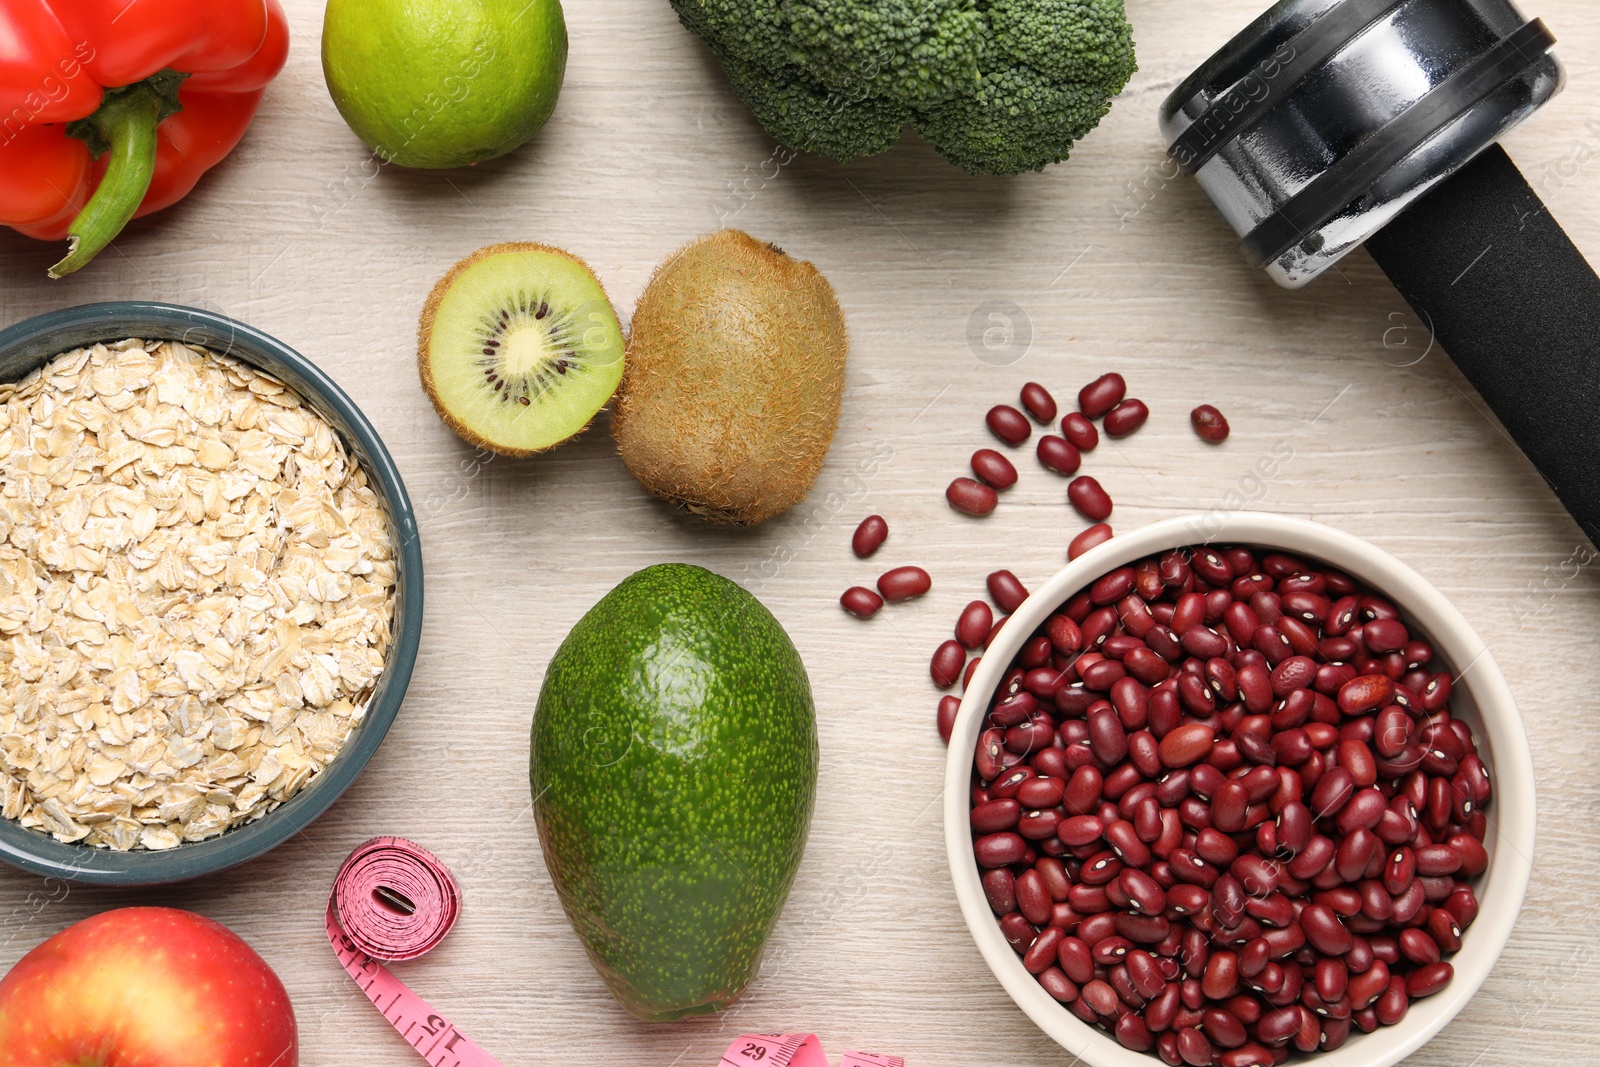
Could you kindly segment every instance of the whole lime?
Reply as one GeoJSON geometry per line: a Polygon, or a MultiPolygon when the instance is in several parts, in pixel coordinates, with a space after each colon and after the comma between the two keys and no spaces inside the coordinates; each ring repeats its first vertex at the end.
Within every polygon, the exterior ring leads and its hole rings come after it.
{"type": "Polygon", "coordinates": [[[328,0],[322,39],[322,63],[333,101],[356,134],[384,160],[407,167],[450,168],[482,162],[510,152],[528,140],[551,117],[562,83],[569,44],[560,0],[328,0]]]}

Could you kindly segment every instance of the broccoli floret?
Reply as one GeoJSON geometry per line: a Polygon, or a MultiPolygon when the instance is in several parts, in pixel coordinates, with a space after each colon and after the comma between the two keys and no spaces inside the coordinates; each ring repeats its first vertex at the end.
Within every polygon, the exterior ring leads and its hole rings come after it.
{"type": "Polygon", "coordinates": [[[1016,173],[1065,159],[1073,142],[1095,126],[1135,69],[1133,42],[1121,0],[672,0],[682,22],[720,54],[734,90],[769,131],[793,148],[818,152],[843,161],[888,149],[906,123],[913,125],[948,159],[972,173],[1016,173]]]}
{"type": "Polygon", "coordinates": [[[731,88],[769,132],[785,144],[841,160],[880,153],[893,146],[912,117],[911,109],[889,103],[880,97],[868,96],[853,100],[841,92],[823,93],[791,72],[779,77],[734,59],[723,58],[731,88]]]}
{"type": "Polygon", "coordinates": [[[971,173],[1010,174],[1038,170],[1067,158],[1074,141],[1089,132],[1107,112],[1111,103],[1100,83],[1056,83],[1028,67],[1019,65],[987,74],[975,95],[942,105],[915,118],[916,127],[946,159],[971,173]]]}

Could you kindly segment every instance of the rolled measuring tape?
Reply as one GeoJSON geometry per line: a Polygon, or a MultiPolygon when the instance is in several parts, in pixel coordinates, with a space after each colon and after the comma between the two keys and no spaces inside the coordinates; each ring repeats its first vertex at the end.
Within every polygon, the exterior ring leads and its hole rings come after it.
{"type": "MultiPolygon", "coordinates": [[[[408,840],[388,836],[374,838],[355,848],[339,870],[330,893],[325,918],[328,938],[342,966],[388,1022],[433,1067],[503,1067],[498,1061],[454,1026],[446,1017],[392,974],[383,963],[417,959],[440,943],[460,916],[461,888],[446,867],[428,851],[408,840]]],[[[813,1034],[745,1034],[733,1042],[722,1056],[719,1067],[830,1067],[818,1039],[813,1034]]],[[[846,1052],[839,1067],[905,1067],[901,1057],[846,1052]]]]}

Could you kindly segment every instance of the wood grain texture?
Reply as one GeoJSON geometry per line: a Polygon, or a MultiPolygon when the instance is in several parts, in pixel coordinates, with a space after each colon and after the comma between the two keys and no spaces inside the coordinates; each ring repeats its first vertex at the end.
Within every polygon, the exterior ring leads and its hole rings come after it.
{"type": "MultiPolygon", "coordinates": [[[[830,1047],[897,1050],[916,1066],[1069,1062],[1006,998],[975,952],[948,886],[938,807],[944,752],[934,732],[927,656],[989,571],[1005,565],[1034,585],[1058,568],[1077,521],[1056,478],[1022,457],[1023,482],[981,523],[950,514],[941,489],[988,440],[981,412],[1038,379],[1064,399],[1101,370],[1120,369],[1155,414],[1139,435],[1094,454],[1090,467],[1116,499],[1119,529],[1218,504],[1241,485],[1261,509],[1322,520],[1391,550],[1439,586],[1487,638],[1522,705],[1542,789],[1533,886],[1512,943],[1482,993],[1414,1064],[1600,1063],[1600,862],[1596,859],[1600,588],[1593,568],[1566,567],[1583,538],[1536,474],[1487,417],[1458,374],[1427,338],[1373,263],[1359,252],[1317,285],[1289,294],[1240,263],[1231,236],[1192,183],[1162,181],[1155,109],[1166,91],[1260,9],[1259,0],[1130,0],[1143,69],[1071,163],[1010,180],[964,177],[913,135],[888,155],[843,166],[807,157],[773,170],[774,144],[729,93],[710,53],[680,28],[666,0],[568,4],[572,57],[556,118],[526,150],[466,173],[376,171],[327,98],[316,53],[322,15],[315,0],[291,0],[293,55],[243,146],[182,205],[135,225],[91,269],[63,283],[43,279],[59,249],[0,234],[0,322],[94,299],[153,298],[217,309],[279,336],[324,366],[385,435],[417,503],[428,569],[426,634],[409,697],[389,740],[348,796],[302,836],[243,870],[150,893],[80,889],[36,914],[24,901],[36,879],[0,870],[0,967],[69,922],[114,905],[157,902],[195,909],[234,926],[284,975],[301,1018],[305,1067],[415,1062],[338,966],[321,933],[320,910],[335,868],[353,845],[378,833],[408,835],[437,852],[462,877],[467,903],[459,930],[430,957],[398,971],[506,1064],[709,1064],[739,1031],[815,1028],[830,1047]],[[823,744],[821,792],[810,848],[759,984],[721,1018],[657,1027],[633,1023],[608,997],[566,924],[539,855],[526,788],[527,728],[546,660],[578,616],[628,572],[667,559],[699,562],[747,583],[786,624],[813,673],[823,744]],[[822,478],[805,506],[752,532],[711,530],[648,499],[617,461],[604,425],[538,461],[480,461],[435,419],[414,374],[414,319],[433,281],[458,257],[495,240],[536,240],[570,248],[596,268],[625,318],[657,261],[722,221],[814,260],[837,287],[854,339],[842,427],[822,478]],[[903,561],[933,570],[933,594],[863,625],[838,611],[837,593],[903,561]],[[1032,337],[1001,359],[978,359],[990,303],[1007,304],[1032,337]],[[1187,411],[1202,400],[1221,405],[1235,432],[1222,448],[1204,447],[1187,428],[1187,411]],[[872,510],[889,518],[892,538],[870,565],[850,556],[849,531],[872,510]],[[1259,490],[1245,480],[1257,458],[1284,442],[1294,457],[1259,490]]],[[[1571,86],[1508,145],[1581,248],[1600,254],[1600,10],[1587,0],[1545,0],[1534,10],[1560,34],[1571,86]]]]}

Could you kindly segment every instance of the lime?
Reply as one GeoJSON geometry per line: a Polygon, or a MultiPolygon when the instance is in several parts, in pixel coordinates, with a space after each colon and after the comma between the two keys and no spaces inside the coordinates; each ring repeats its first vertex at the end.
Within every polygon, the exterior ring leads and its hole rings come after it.
{"type": "Polygon", "coordinates": [[[492,159],[518,148],[543,126],[553,111],[563,79],[568,46],[560,0],[328,0],[322,40],[322,63],[332,99],[353,131],[384,160],[411,168],[451,168],[492,159]]]}

